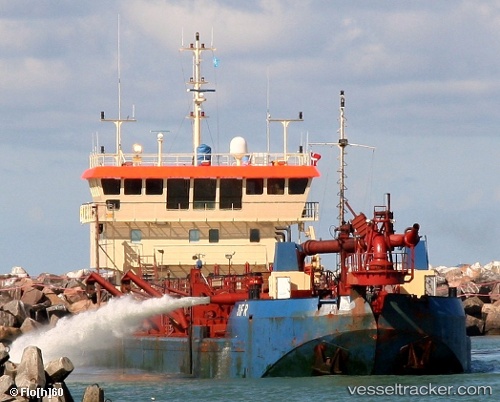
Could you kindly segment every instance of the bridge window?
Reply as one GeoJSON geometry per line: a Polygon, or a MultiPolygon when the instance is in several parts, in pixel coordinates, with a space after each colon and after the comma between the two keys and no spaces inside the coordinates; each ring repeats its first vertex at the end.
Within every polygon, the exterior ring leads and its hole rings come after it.
{"type": "Polygon", "coordinates": [[[101,184],[103,189],[103,193],[106,195],[119,195],[120,193],[121,180],[119,179],[114,179],[104,178],[102,179],[101,180],[101,184]]]}
{"type": "Polygon", "coordinates": [[[272,179],[267,179],[267,194],[276,195],[282,195],[284,194],[285,184],[285,179],[281,178],[274,178],[272,179]]]}
{"type": "Polygon", "coordinates": [[[246,182],[246,194],[249,195],[261,195],[263,194],[264,184],[264,180],[262,179],[247,179],[246,182]]]}
{"type": "Polygon", "coordinates": [[[292,195],[293,194],[304,194],[309,180],[308,178],[298,178],[292,179],[292,178],[288,180],[288,193],[292,195]]]}
{"type": "Polygon", "coordinates": [[[216,179],[194,179],[194,194],[193,198],[194,204],[194,209],[215,209],[216,189],[216,179]]]}
{"type": "Polygon", "coordinates": [[[198,242],[200,239],[200,231],[197,229],[190,229],[189,232],[189,242],[198,242]]]}
{"type": "Polygon", "coordinates": [[[190,183],[189,179],[168,179],[167,182],[167,209],[189,209],[189,195],[190,183]]]}
{"type": "Polygon", "coordinates": [[[142,191],[142,179],[125,179],[124,182],[124,194],[127,195],[140,195],[142,191]]]}
{"type": "Polygon", "coordinates": [[[209,229],[209,243],[218,243],[219,241],[219,229],[209,229]]]}
{"type": "Polygon", "coordinates": [[[142,239],[142,234],[141,230],[135,229],[134,229],[130,231],[130,238],[132,243],[140,243],[142,239]]]}
{"type": "Polygon", "coordinates": [[[260,230],[258,229],[250,229],[250,242],[260,242],[260,230]]]}
{"type": "Polygon", "coordinates": [[[220,209],[242,209],[242,180],[236,179],[220,179],[220,209]]]}
{"type": "Polygon", "coordinates": [[[148,195],[162,195],[163,193],[163,179],[146,179],[145,183],[146,193],[148,195]]]}

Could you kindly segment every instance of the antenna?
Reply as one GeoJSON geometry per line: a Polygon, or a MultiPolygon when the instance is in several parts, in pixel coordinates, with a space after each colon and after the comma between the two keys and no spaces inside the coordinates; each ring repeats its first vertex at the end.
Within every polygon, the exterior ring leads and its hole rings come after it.
{"type": "MultiPolygon", "coordinates": [[[[117,54],[118,58],[117,63],[118,87],[118,119],[105,119],[105,112],[101,110],[100,120],[104,122],[104,121],[113,122],[116,127],[116,165],[119,166],[121,165],[123,159],[123,155],[121,141],[121,127],[122,123],[127,122],[136,122],[135,118],[129,119],[130,118],[122,119],[121,116],[121,71],[120,38],[120,16],[118,13],[117,28],[117,54]]],[[[135,107],[133,107],[133,118],[135,114],[135,107]]]]}
{"type": "Polygon", "coordinates": [[[345,208],[347,203],[347,199],[345,195],[346,190],[345,181],[346,177],[345,172],[345,149],[348,145],[353,146],[367,148],[374,150],[375,147],[359,144],[349,143],[345,135],[345,116],[344,112],[345,106],[345,98],[344,91],[340,90],[340,116],[339,140],[335,143],[330,142],[320,143],[309,143],[310,146],[316,145],[325,146],[338,146],[340,151],[339,156],[339,170],[338,168],[339,178],[338,182],[339,186],[339,202],[338,206],[339,212],[338,221],[339,219],[339,227],[345,223],[345,208]]]}
{"type": "Polygon", "coordinates": [[[201,141],[201,120],[207,117],[202,109],[202,104],[206,99],[204,95],[205,92],[215,92],[215,89],[203,89],[202,87],[208,83],[201,74],[201,55],[203,51],[215,51],[216,49],[212,47],[206,47],[204,43],[200,43],[200,36],[198,32],[195,33],[195,43],[191,43],[188,47],[183,47],[179,50],[183,51],[187,50],[193,52],[193,75],[190,79],[189,84],[193,86],[186,91],[193,93],[193,111],[191,112],[189,117],[193,120],[193,155],[194,153],[193,163],[196,163],[197,159],[197,149],[201,141]]]}
{"type": "Polygon", "coordinates": [[[266,126],[267,148],[267,153],[269,156],[270,150],[270,130],[269,119],[271,118],[270,111],[270,86],[269,69],[269,65],[267,68],[267,83],[266,104],[266,126]]]}
{"type": "Polygon", "coordinates": [[[298,118],[296,119],[273,119],[271,118],[269,112],[268,115],[268,123],[271,122],[281,122],[283,126],[283,134],[284,150],[283,157],[285,161],[287,158],[287,129],[290,122],[299,122],[303,121],[303,113],[299,111],[298,118]]]}

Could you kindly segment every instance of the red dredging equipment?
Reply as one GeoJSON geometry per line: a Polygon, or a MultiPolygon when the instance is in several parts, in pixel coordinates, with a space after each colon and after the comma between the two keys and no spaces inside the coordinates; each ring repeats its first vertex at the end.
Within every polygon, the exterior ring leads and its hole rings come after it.
{"type": "Polygon", "coordinates": [[[388,206],[381,209],[376,207],[373,220],[369,220],[363,213],[354,214],[354,219],[349,223],[345,223],[338,228],[338,235],[336,239],[323,241],[319,240],[311,240],[302,244],[302,267],[305,256],[309,256],[323,253],[338,253],[340,257],[340,277],[338,283],[338,295],[349,295],[351,286],[372,286],[399,285],[413,280],[414,264],[414,247],[419,243],[419,225],[415,223],[412,227],[408,228],[401,234],[394,233],[393,222],[393,215],[388,206]],[[396,247],[407,247],[411,253],[394,253],[396,247]]]}

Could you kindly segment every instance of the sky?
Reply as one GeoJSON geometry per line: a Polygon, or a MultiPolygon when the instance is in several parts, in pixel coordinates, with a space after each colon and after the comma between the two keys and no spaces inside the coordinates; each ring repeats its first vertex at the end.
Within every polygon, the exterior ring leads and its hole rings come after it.
{"type": "MultiPolygon", "coordinates": [[[[58,274],[89,267],[89,227],[79,223],[79,206],[91,200],[88,184],[80,177],[88,165],[88,156],[97,142],[113,153],[114,125],[98,121],[102,109],[109,118],[118,116],[118,74],[120,70],[122,117],[135,115],[137,122],[123,126],[123,146],[126,151],[135,141],[143,144],[146,152],[154,152],[155,136],[150,130],[170,130],[165,136],[165,150],[191,150],[191,130],[188,115],[191,102],[184,83],[191,75],[191,54],[178,50],[193,41],[195,32],[200,32],[201,41],[217,49],[206,57],[205,75],[216,92],[208,95],[204,106],[207,116],[203,140],[219,152],[227,152],[230,139],[239,134],[247,139],[250,152],[266,151],[266,113],[268,106],[272,118],[295,118],[302,110],[305,122],[291,124],[288,133],[290,150],[305,142],[336,142],[338,138],[339,90],[346,91],[346,136],[351,143],[375,146],[375,150],[349,146],[347,156],[347,198],[353,209],[371,216],[374,205],[384,205],[384,193],[390,193],[398,232],[418,221],[428,242],[431,265],[484,264],[500,259],[500,157],[500,6],[497,1],[339,1],[335,0],[189,1],[21,1],[0,0],[0,177],[3,185],[0,194],[1,239],[0,244],[0,273],[9,273],[13,266],[23,266],[32,276],[45,272],[58,274]],[[215,68],[210,60],[214,55],[220,61],[215,68]]],[[[337,220],[337,147],[318,147],[313,150],[323,155],[318,166],[322,175],[314,185],[310,200],[321,203],[320,222],[314,226],[318,237],[327,239],[337,220]]],[[[271,123],[271,152],[282,150],[282,127],[271,123]]]]}

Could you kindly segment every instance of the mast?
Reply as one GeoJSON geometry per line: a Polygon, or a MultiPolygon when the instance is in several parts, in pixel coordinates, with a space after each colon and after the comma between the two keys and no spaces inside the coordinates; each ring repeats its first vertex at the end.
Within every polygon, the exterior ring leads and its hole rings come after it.
{"type": "Polygon", "coordinates": [[[205,92],[215,92],[215,89],[203,89],[203,85],[208,83],[201,74],[201,64],[202,58],[201,56],[203,51],[215,51],[216,49],[212,47],[205,47],[205,43],[200,43],[199,35],[198,31],[195,35],[195,43],[191,43],[189,47],[182,47],[180,51],[192,51],[193,55],[193,75],[190,79],[189,83],[187,83],[193,87],[188,89],[188,92],[193,92],[193,111],[191,112],[189,117],[193,120],[193,142],[194,164],[196,163],[197,155],[197,149],[201,142],[201,120],[207,117],[202,109],[202,104],[206,99],[204,95],[205,92]]]}
{"type": "Polygon", "coordinates": [[[121,127],[122,123],[127,122],[135,122],[136,120],[134,117],[135,112],[133,107],[132,117],[131,119],[127,117],[126,119],[121,119],[121,67],[120,44],[120,19],[118,14],[117,41],[117,64],[118,86],[118,118],[114,119],[106,119],[104,111],[101,111],[100,121],[114,122],[116,129],[116,148],[115,152],[116,166],[120,166],[122,163],[123,156],[121,140],[121,127]]]}
{"type": "Polygon", "coordinates": [[[339,156],[339,171],[338,169],[339,177],[339,206],[338,204],[339,212],[339,227],[345,223],[345,208],[346,202],[345,193],[346,189],[345,184],[345,149],[348,144],[348,140],[345,137],[345,118],[344,114],[345,104],[345,99],[344,92],[342,89],[340,92],[340,118],[339,141],[338,145],[340,149],[339,156]]]}
{"type": "Polygon", "coordinates": [[[339,212],[338,219],[340,228],[346,221],[345,220],[346,205],[348,207],[347,200],[345,194],[347,189],[345,183],[346,177],[345,170],[346,164],[345,159],[346,147],[351,146],[367,148],[375,150],[375,147],[359,144],[349,143],[345,135],[345,98],[344,91],[340,90],[340,106],[339,110],[340,114],[340,119],[339,138],[338,142],[309,143],[310,146],[339,146],[339,166],[338,171],[339,177],[338,181],[339,189],[339,204],[337,205],[339,212]]]}

